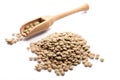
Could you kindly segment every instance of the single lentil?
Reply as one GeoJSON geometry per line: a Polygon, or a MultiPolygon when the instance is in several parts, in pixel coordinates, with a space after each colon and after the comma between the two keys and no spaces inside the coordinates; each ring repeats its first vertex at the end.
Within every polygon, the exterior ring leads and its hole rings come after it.
{"type": "Polygon", "coordinates": [[[102,58],[99,59],[101,60],[99,61],[104,62],[104,59],[102,58]]]}

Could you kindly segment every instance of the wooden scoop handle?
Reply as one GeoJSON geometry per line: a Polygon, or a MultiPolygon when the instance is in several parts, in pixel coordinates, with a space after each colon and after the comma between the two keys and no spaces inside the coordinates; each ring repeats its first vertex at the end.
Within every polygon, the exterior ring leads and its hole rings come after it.
{"type": "Polygon", "coordinates": [[[71,10],[67,12],[61,13],[63,14],[59,14],[55,16],[54,15],[54,19],[55,21],[64,17],[72,14],[80,11],[87,11],[89,9],[89,5],[87,3],[75,9],[71,10]]]}

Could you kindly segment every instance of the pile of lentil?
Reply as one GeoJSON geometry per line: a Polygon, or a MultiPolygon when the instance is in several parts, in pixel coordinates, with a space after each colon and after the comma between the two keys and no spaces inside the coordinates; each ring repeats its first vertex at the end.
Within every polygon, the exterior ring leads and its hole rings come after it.
{"type": "MultiPolygon", "coordinates": [[[[101,55],[97,54],[91,53],[89,49],[90,47],[91,46],[87,45],[87,41],[80,36],[80,35],[69,32],[63,32],[59,33],[54,33],[39,41],[30,43],[29,50],[30,48],[31,52],[36,54],[38,56],[34,57],[30,57],[29,60],[32,61],[37,61],[38,64],[35,66],[35,70],[39,71],[44,70],[48,70],[50,73],[53,69],[57,76],[61,75],[64,76],[66,71],[71,70],[73,70],[74,66],[76,66],[81,63],[86,67],[92,67],[92,63],[88,61],[90,60],[88,59],[94,59],[98,60],[100,56],[101,55]]],[[[100,58],[100,61],[102,62],[105,60],[102,58],[100,58]]]]}

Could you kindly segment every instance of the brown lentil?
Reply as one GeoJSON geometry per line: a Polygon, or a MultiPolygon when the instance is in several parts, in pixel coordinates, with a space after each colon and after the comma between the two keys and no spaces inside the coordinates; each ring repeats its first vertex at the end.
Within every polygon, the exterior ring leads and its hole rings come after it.
{"type": "Polygon", "coordinates": [[[29,48],[31,47],[27,47],[27,50],[31,49],[29,48]]]}
{"type": "Polygon", "coordinates": [[[98,60],[100,55],[98,54],[96,54],[95,59],[98,60]]]}
{"type": "MultiPolygon", "coordinates": [[[[97,53],[97,55],[93,53],[91,53],[90,49],[89,51],[90,47],[91,46],[87,45],[87,41],[77,34],[76,34],[69,32],[65,32],[61,33],[54,33],[50,35],[43,39],[36,42],[30,43],[30,48],[31,52],[36,54],[37,55],[37,59],[35,60],[42,66],[35,66],[35,69],[38,71],[40,71],[44,69],[44,70],[48,70],[50,73],[53,69],[55,71],[56,75],[60,76],[58,75],[64,76],[66,71],[70,70],[73,70],[74,66],[76,66],[82,62],[85,67],[92,67],[92,65],[90,61],[89,63],[89,59],[94,59],[95,57],[95,59],[99,57],[97,53]]],[[[104,61],[102,58],[100,61],[104,61]]]]}
{"type": "Polygon", "coordinates": [[[35,59],[33,57],[29,57],[29,61],[33,61],[35,59]]]}
{"type": "Polygon", "coordinates": [[[51,72],[52,70],[52,68],[48,68],[48,72],[51,72]]]}
{"type": "Polygon", "coordinates": [[[61,75],[64,76],[65,74],[65,72],[63,71],[61,71],[61,75]]]}
{"type": "Polygon", "coordinates": [[[69,70],[73,70],[73,66],[69,66],[69,70]]]}
{"type": "Polygon", "coordinates": [[[39,19],[33,22],[26,25],[25,26],[24,30],[23,33],[24,31],[23,35],[25,36],[31,32],[34,28],[42,22],[45,21],[41,18],[39,18],[39,19]]]}
{"type": "Polygon", "coordinates": [[[5,41],[9,44],[11,45],[23,40],[25,38],[19,33],[15,34],[14,32],[12,35],[13,38],[9,39],[6,38],[5,41]]]}
{"type": "Polygon", "coordinates": [[[99,59],[101,60],[99,61],[104,62],[104,59],[102,58],[99,59]]]}

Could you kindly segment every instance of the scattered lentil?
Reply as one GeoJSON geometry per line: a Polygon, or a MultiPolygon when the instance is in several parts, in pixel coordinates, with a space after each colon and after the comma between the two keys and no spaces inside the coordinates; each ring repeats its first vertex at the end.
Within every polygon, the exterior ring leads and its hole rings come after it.
{"type": "Polygon", "coordinates": [[[35,59],[33,57],[29,57],[29,61],[33,61],[35,59]]]}
{"type": "Polygon", "coordinates": [[[98,54],[96,54],[95,59],[98,60],[100,55],[98,54]]]}
{"type": "Polygon", "coordinates": [[[13,38],[9,39],[6,38],[5,40],[8,44],[12,45],[18,42],[19,41],[23,40],[25,38],[19,33],[15,34],[14,32],[12,35],[13,38]]]}
{"type": "Polygon", "coordinates": [[[104,59],[102,58],[99,59],[101,60],[99,61],[104,62],[104,59]]]}
{"type": "Polygon", "coordinates": [[[31,49],[29,48],[31,47],[27,47],[27,50],[31,49]]]}

